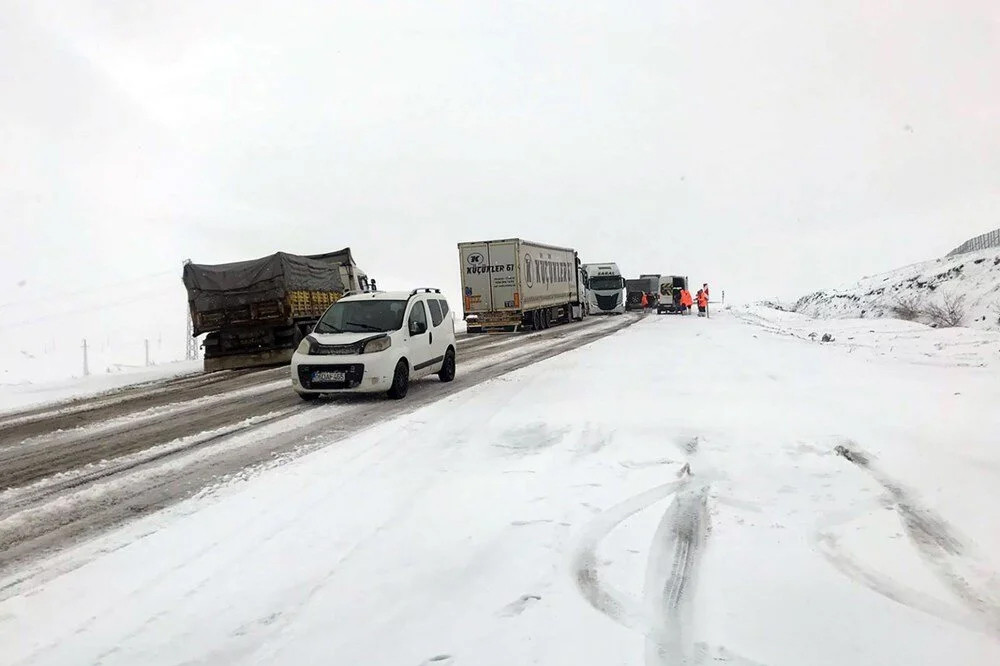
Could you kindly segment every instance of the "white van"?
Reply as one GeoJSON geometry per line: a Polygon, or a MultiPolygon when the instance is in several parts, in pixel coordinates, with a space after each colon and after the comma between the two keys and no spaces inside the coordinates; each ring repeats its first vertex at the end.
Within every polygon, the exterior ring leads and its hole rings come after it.
{"type": "Polygon", "coordinates": [[[438,289],[416,289],[411,292],[374,292],[345,296],[331,306],[318,321],[312,333],[301,342],[291,360],[291,376],[293,388],[303,400],[312,400],[325,393],[354,392],[386,392],[393,399],[405,398],[411,381],[436,373],[443,382],[453,381],[456,371],[456,348],[453,312],[438,289]]]}
{"type": "Polygon", "coordinates": [[[616,263],[592,263],[583,265],[587,278],[587,301],[589,314],[623,314],[626,309],[626,298],[625,281],[616,263]]]}

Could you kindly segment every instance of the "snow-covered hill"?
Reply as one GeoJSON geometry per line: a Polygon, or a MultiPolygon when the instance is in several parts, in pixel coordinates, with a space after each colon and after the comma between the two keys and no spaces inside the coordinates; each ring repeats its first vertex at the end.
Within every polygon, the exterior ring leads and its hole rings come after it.
{"type": "Polygon", "coordinates": [[[935,325],[934,317],[927,311],[929,307],[943,307],[961,297],[962,325],[984,329],[1000,330],[1000,247],[915,264],[886,273],[867,277],[849,286],[812,293],[801,298],[794,305],[794,311],[813,317],[828,318],[902,318],[935,325]]]}

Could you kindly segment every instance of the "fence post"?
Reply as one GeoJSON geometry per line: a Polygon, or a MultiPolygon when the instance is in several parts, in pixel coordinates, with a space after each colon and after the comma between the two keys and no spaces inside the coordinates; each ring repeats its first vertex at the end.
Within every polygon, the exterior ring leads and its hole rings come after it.
{"type": "Polygon", "coordinates": [[[85,377],[90,375],[89,367],[88,358],[88,346],[87,341],[85,338],[82,345],[83,355],[83,374],[85,377]]]}

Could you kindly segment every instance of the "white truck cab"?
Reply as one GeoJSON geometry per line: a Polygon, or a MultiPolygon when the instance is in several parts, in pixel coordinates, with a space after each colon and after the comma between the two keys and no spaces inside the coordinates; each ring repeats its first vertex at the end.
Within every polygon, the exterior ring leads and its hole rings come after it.
{"type": "Polygon", "coordinates": [[[602,314],[623,314],[626,309],[626,298],[625,281],[616,263],[590,263],[583,266],[587,279],[587,301],[589,314],[593,315],[602,314]]]}

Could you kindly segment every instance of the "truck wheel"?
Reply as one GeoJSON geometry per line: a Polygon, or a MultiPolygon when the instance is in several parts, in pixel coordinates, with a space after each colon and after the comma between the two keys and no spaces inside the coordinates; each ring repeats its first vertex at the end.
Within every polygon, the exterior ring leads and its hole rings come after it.
{"type": "Polygon", "coordinates": [[[450,347],[447,352],[441,369],[438,374],[439,379],[443,382],[449,382],[453,381],[456,375],[456,363],[455,352],[450,347]]]}
{"type": "Polygon", "coordinates": [[[541,325],[542,329],[547,329],[551,326],[550,316],[551,312],[547,309],[541,311],[541,325]]]}
{"type": "Polygon", "coordinates": [[[532,325],[533,331],[538,331],[542,330],[541,311],[536,310],[531,313],[532,325]]]}
{"type": "Polygon", "coordinates": [[[388,396],[392,399],[398,400],[403,398],[407,395],[409,386],[409,371],[408,366],[405,360],[400,360],[395,369],[392,384],[388,392],[388,396]]]}

